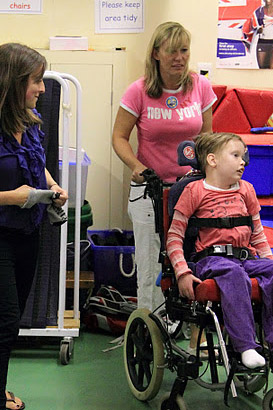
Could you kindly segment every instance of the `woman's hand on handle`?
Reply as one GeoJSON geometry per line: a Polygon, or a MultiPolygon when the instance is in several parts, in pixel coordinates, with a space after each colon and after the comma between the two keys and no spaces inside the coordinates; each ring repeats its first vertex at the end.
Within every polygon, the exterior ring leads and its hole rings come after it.
{"type": "Polygon", "coordinates": [[[131,180],[136,183],[140,184],[144,182],[144,177],[141,175],[144,170],[148,168],[143,165],[144,164],[139,163],[132,172],[132,175],[131,180]]]}

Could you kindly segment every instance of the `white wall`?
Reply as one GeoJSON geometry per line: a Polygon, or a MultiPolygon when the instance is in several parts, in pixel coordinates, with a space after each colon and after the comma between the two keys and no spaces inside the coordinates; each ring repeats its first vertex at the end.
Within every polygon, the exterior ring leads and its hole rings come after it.
{"type": "MultiPolygon", "coordinates": [[[[167,20],[179,21],[192,33],[191,59],[191,68],[196,70],[198,62],[208,62],[212,64],[212,83],[257,88],[272,88],[273,70],[222,69],[216,69],[217,24],[218,20],[218,0],[202,0],[196,1],[174,0],[145,0],[145,32],[134,34],[94,34],[94,0],[43,0],[43,6],[44,10],[42,15],[14,15],[0,14],[0,43],[11,41],[18,41],[35,48],[49,48],[49,36],[62,35],[78,35],[87,36],[89,41],[89,47],[98,50],[107,50],[117,47],[126,47],[127,62],[125,83],[129,84],[143,74],[144,61],[147,45],[152,33],[157,25],[167,20]]],[[[124,168],[124,214],[126,216],[127,188],[130,172],[124,168]]],[[[124,216],[124,227],[130,227],[127,217],[124,216]]],[[[135,147],[135,133],[133,139],[135,147]]]]}
{"type": "Polygon", "coordinates": [[[211,62],[213,66],[213,76],[212,81],[219,84],[224,83],[230,85],[235,85],[257,87],[272,87],[273,70],[243,70],[215,69],[216,57],[217,25],[218,11],[218,0],[202,0],[196,1],[174,0],[145,0],[145,32],[136,34],[94,34],[94,0],[43,0],[43,15],[16,15],[0,14],[0,42],[17,41],[25,43],[36,48],[49,48],[49,36],[60,35],[82,35],[88,37],[90,48],[99,49],[108,49],[123,46],[127,48],[127,64],[128,84],[143,73],[143,63],[147,44],[154,29],[158,24],[168,20],[180,21],[192,34],[192,41],[191,58],[192,68],[195,69],[198,62],[211,62]]]}

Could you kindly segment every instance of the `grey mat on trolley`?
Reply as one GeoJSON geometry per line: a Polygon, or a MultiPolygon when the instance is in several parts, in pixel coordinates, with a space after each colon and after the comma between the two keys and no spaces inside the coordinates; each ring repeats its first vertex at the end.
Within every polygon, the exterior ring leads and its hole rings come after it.
{"type": "MultiPolygon", "coordinates": [[[[40,247],[37,268],[32,287],[20,325],[21,328],[43,328],[47,326],[53,326],[57,324],[58,297],[59,285],[59,267],[60,245],[60,228],[51,226],[47,219],[41,224],[40,235],[40,247]]],[[[58,161],[59,131],[60,85],[56,80],[46,79],[45,81],[46,93],[40,96],[37,106],[37,110],[42,116],[43,123],[41,128],[45,133],[45,137],[43,143],[45,149],[47,161],[47,168],[55,180],[59,181],[59,165],[58,161]]]]}

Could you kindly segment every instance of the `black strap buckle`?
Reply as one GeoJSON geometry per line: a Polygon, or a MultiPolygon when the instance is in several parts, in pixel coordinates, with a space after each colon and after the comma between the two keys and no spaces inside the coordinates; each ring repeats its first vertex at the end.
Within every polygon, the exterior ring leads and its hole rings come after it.
{"type": "Polygon", "coordinates": [[[247,249],[243,248],[240,250],[240,254],[239,259],[242,261],[244,261],[248,259],[249,255],[249,251],[247,249]]]}

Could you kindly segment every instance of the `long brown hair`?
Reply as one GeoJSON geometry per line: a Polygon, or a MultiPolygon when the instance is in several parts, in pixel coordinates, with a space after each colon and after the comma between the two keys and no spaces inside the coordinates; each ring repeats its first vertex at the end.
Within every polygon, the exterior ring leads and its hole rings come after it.
{"type": "Polygon", "coordinates": [[[0,46],[0,123],[3,131],[10,135],[23,131],[29,125],[37,123],[41,123],[41,121],[31,110],[26,107],[26,92],[30,75],[35,74],[36,77],[42,78],[47,64],[45,59],[41,54],[25,45],[17,43],[7,43],[0,46]]]}
{"type": "MultiPolygon", "coordinates": [[[[151,97],[158,98],[162,95],[163,85],[159,70],[159,66],[158,61],[153,57],[154,49],[158,51],[161,45],[168,39],[170,50],[177,50],[186,44],[190,47],[191,35],[180,23],[174,22],[165,22],[158,26],[154,32],[147,49],[145,68],[145,85],[147,94],[151,97]]],[[[187,66],[181,76],[178,86],[182,86],[183,93],[185,93],[191,89],[192,89],[192,77],[187,64],[187,66]]]]}

